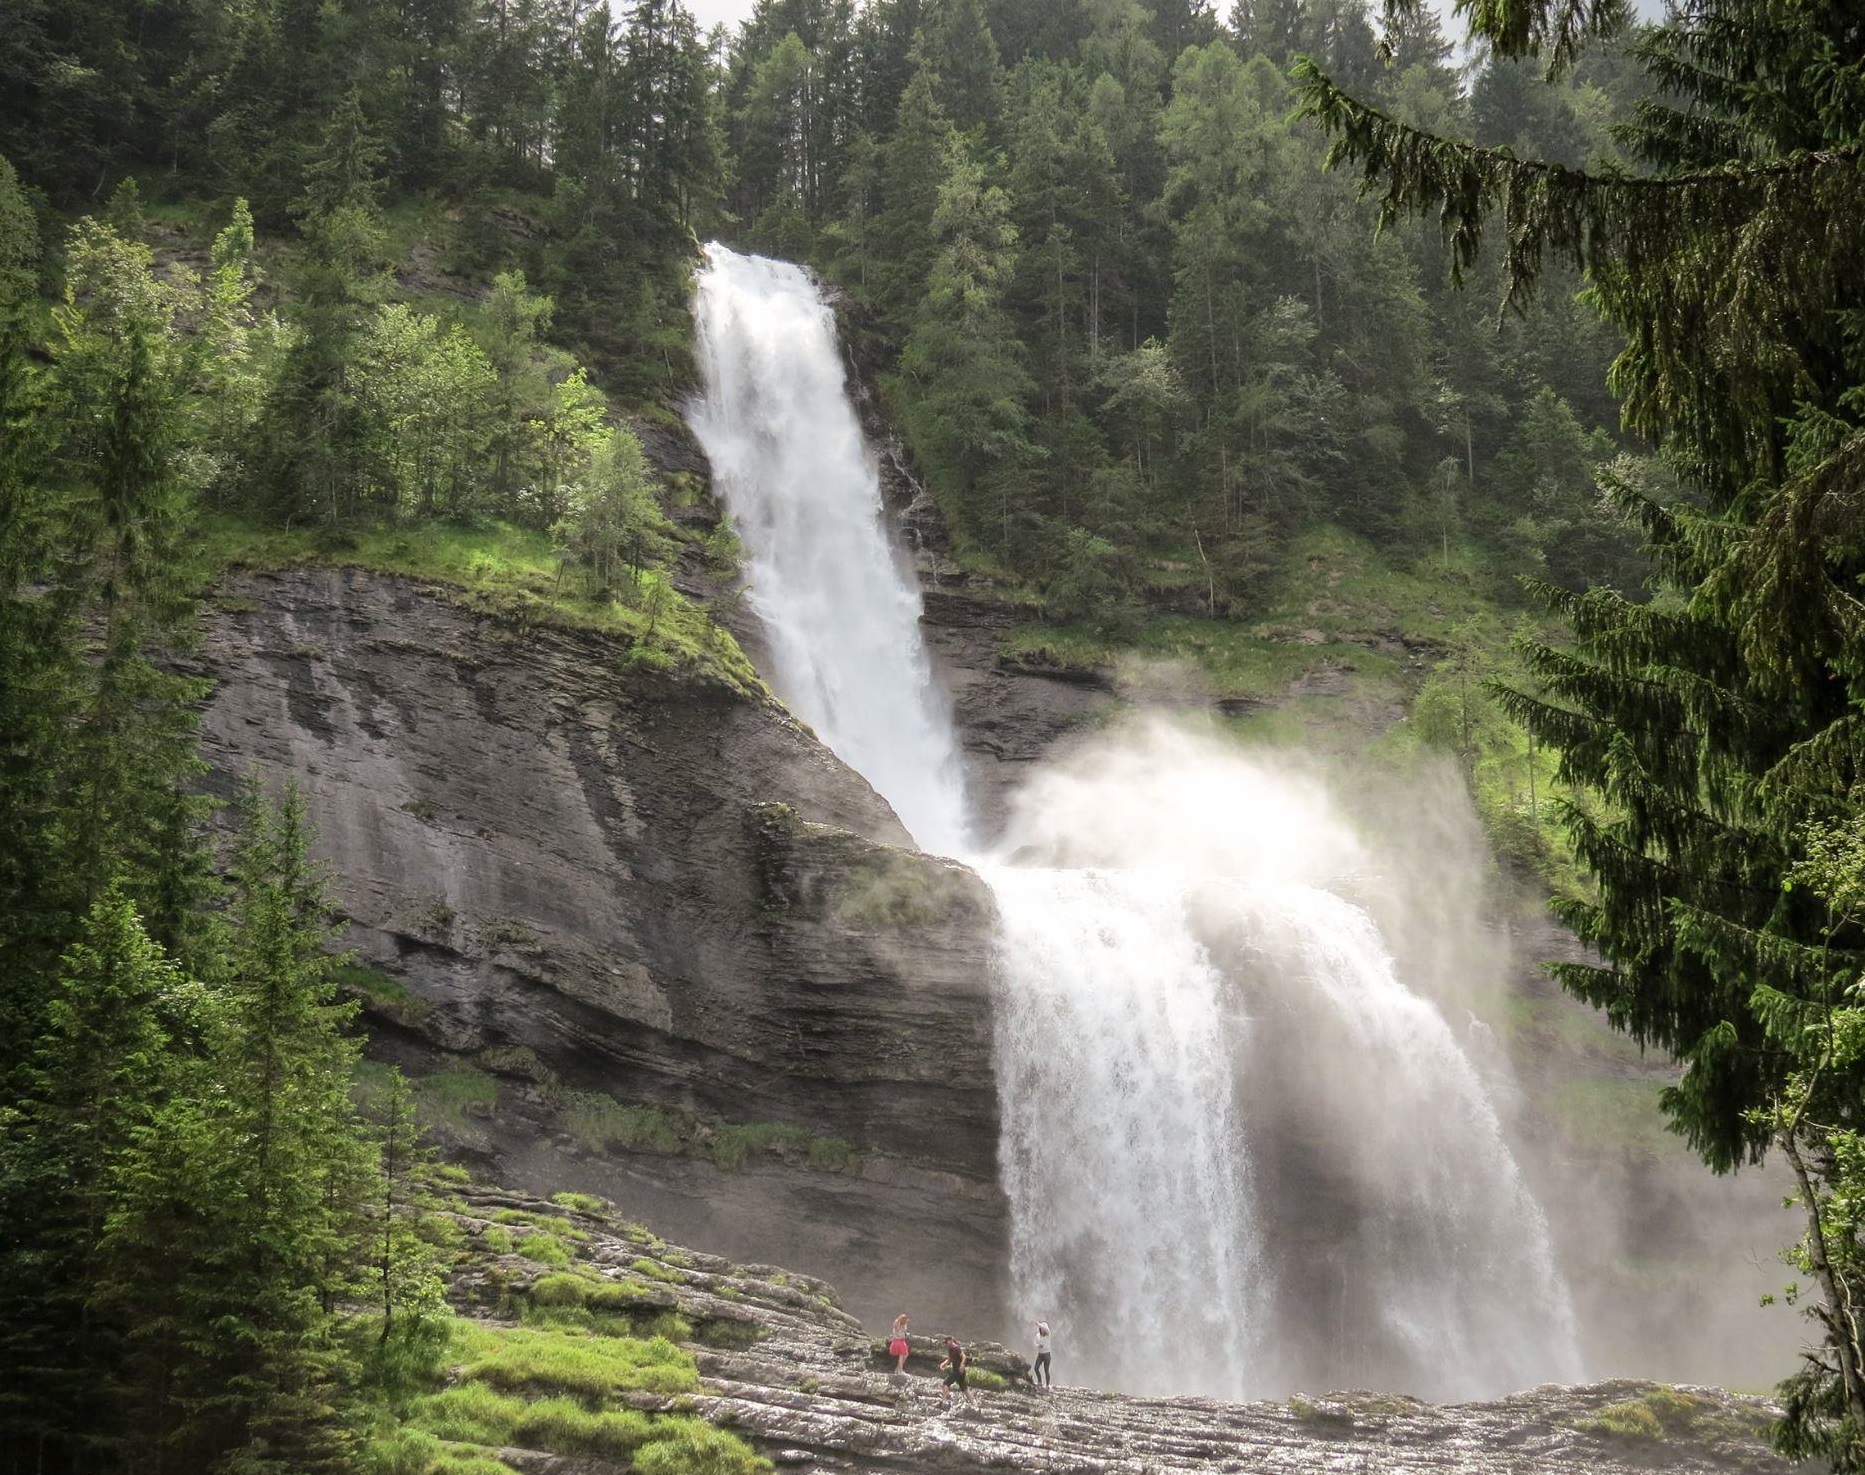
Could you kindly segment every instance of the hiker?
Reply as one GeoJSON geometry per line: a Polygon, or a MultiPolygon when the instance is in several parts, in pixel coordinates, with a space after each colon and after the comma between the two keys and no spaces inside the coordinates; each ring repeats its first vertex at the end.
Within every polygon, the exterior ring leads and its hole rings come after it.
{"type": "Polygon", "coordinates": [[[1031,1382],[1046,1388],[1051,1385],[1050,1371],[1051,1363],[1051,1333],[1047,1322],[1038,1321],[1035,1326],[1035,1357],[1030,1374],[1031,1382]]]}
{"type": "Polygon", "coordinates": [[[943,1384],[948,1404],[952,1401],[950,1390],[956,1389],[962,1395],[967,1406],[976,1408],[976,1402],[967,1380],[968,1358],[964,1348],[948,1334],[945,1339],[946,1357],[939,1365],[944,1375],[943,1384]]]}
{"type": "Polygon", "coordinates": [[[909,1318],[903,1311],[894,1319],[888,1349],[889,1354],[896,1358],[896,1366],[894,1371],[898,1374],[904,1374],[906,1370],[906,1362],[911,1349],[907,1338],[909,1318]]]}

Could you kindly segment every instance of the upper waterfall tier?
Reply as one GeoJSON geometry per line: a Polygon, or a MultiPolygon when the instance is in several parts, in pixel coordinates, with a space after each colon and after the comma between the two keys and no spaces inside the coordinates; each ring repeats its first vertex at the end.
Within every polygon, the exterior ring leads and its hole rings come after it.
{"type": "Polygon", "coordinates": [[[969,833],[961,771],[950,720],[919,635],[920,595],[887,536],[877,470],[848,397],[833,315],[806,274],[793,264],[737,254],[714,244],[697,288],[698,349],[706,390],[688,409],[689,423],[710,457],[716,486],[748,555],[752,603],[770,635],[773,684],[784,701],[889,802],[922,848],[947,855],[966,849],[969,833]]]}

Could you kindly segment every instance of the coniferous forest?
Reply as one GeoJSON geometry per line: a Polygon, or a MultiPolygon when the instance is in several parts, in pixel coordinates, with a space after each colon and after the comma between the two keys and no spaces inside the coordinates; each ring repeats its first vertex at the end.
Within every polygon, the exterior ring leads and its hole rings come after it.
{"type": "MultiPolygon", "coordinates": [[[[1034,656],[1242,638],[1323,538],[1343,540],[1459,611],[1411,710],[1411,730],[1461,763],[1495,845],[1596,955],[1560,978],[1622,1032],[1684,1064],[1664,1109],[1711,1173],[1779,1156],[1791,1167],[1806,1232],[1793,1255],[1817,1345],[1782,1389],[1781,1451],[1865,1471],[1865,625],[1865,273],[1865,21],[1842,0],[1691,0],[1654,24],[1607,0],[1484,0],[1453,23],[1404,0],[915,0],[759,0],[743,26],[703,33],[677,0],[0,0],[0,1224],[0,1468],[19,1471],[466,1470],[390,1429],[447,1338],[436,1176],[399,1076],[368,1075],[326,888],[296,796],[252,785],[218,808],[200,784],[195,619],[219,569],[240,558],[331,554],[435,578],[462,546],[502,616],[618,630],[653,670],[756,683],[715,608],[673,582],[682,559],[730,565],[733,539],[668,516],[682,489],[648,454],[695,381],[688,295],[703,240],[808,263],[835,290],[853,354],[967,569],[1021,603],[1034,656]]],[[[750,1454],[690,1436],[636,1469],[751,1470],[750,1454]]]]}

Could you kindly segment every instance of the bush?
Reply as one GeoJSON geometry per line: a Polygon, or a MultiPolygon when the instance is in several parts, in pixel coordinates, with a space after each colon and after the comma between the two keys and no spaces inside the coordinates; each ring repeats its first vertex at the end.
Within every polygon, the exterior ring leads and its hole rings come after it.
{"type": "Polygon", "coordinates": [[[596,1215],[606,1212],[604,1201],[591,1195],[573,1192],[560,1192],[552,1196],[551,1202],[559,1206],[580,1212],[596,1215]]]}

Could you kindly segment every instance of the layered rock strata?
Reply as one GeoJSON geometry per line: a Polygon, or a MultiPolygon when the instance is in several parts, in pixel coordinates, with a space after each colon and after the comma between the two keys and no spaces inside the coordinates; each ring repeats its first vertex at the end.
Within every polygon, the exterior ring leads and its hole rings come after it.
{"type": "Polygon", "coordinates": [[[204,748],[223,793],[249,768],[300,785],[364,978],[375,1053],[428,1080],[452,1149],[519,1186],[621,1193],[662,1230],[839,1279],[861,1315],[886,1320],[903,1294],[976,1326],[1000,1315],[1006,1219],[996,1177],[997,1109],[990,1065],[989,896],[968,870],[915,852],[887,805],[774,702],[629,662],[627,643],[588,631],[503,628],[410,581],[351,569],[307,568],[230,576],[209,618],[204,657],[217,683],[204,713],[204,748]],[[718,1151],[733,1131],[752,1151],[718,1151]]]}

